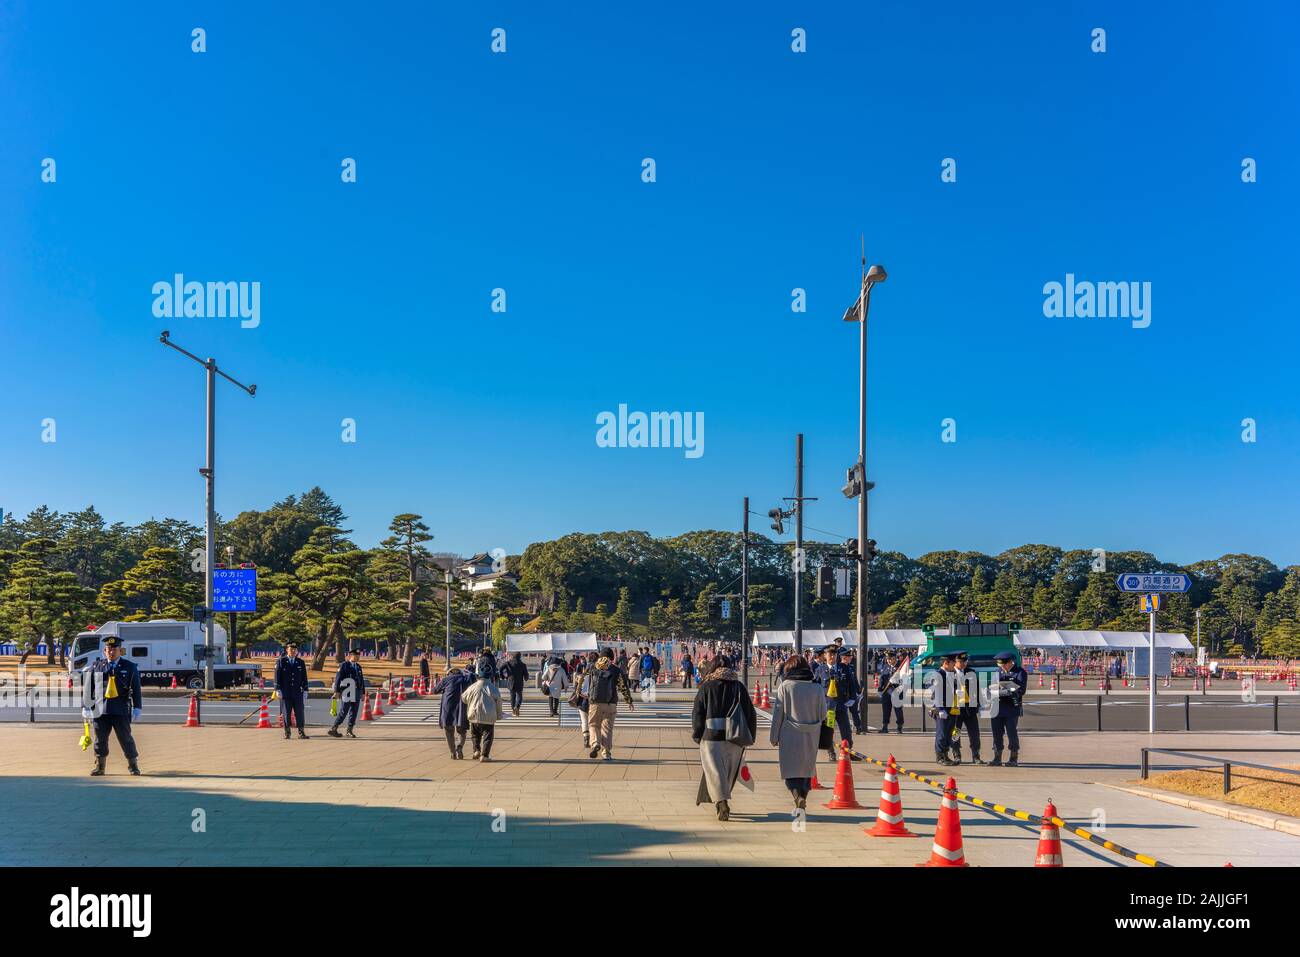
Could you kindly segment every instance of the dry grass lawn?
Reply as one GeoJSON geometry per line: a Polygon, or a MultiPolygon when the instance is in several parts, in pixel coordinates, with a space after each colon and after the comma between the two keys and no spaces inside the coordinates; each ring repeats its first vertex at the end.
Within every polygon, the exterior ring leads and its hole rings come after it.
{"type": "MultiPolygon", "coordinates": [[[[1132,783],[1203,798],[1211,799],[1291,816],[1300,817],[1300,775],[1235,766],[1231,769],[1231,789],[1229,794],[1222,794],[1222,768],[1172,771],[1152,774],[1146,781],[1136,781],[1132,783]]],[[[1281,765],[1295,769],[1300,769],[1297,765],[1281,765]]]]}

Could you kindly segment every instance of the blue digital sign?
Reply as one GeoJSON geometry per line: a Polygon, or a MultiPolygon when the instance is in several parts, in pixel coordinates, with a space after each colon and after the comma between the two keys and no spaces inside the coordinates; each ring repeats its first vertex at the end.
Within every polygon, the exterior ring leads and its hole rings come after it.
{"type": "Polygon", "coordinates": [[[257,587],[257,573],[255,568],[240,568],[236,569],[213,569],[213,600],[212,611],[217,612],[249,612],[256,611],[257,587]]]}

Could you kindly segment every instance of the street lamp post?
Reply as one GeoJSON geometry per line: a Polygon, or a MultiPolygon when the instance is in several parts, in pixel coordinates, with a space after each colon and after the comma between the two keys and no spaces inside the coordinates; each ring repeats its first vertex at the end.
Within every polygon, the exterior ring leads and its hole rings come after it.
{"type": "Polygon", "coordinates": [[[869,560],[866,554],[868,547],[868,493],[875,484],[866,480],[867,392],[867,323],[870,294],[874,285],[887,279],[887,271],[881,265],[873,265],[867,270],[864,248],[861,263],[863,272],[860,293],[856,303],[843,316],[844,321],[858,321],[860,338],[859,411],[859,453],[857,466],[858,492],[858,568],[856,625],[859,638],[858,671],[859,682],[865,689],[867,678],[868,638],[869,560]]]}
{"type": "Polygon", "coordinates": [[[446,597],[446,640],[445,647],[446,671],[449,672],[451,667],[451,587],[454,575],[449,568],[445,573],[446,597]]]}
{"type": "Polygon", "coordinates": [[[214,358],[201,359],[171,341],[169,331],[164,330],[160,335],[160,342],[204,366],[206,373],[206,467],[199,470],[206,480],[206,541],[204,567],[205,585],[205,601],[203,609],[205,680],[205,688],[210,691],[215,687],[213,662],[215,614],[212,609],[214,601],[213,574],[216,555],[215,512],[215,379],[218,374],[252,396],[256,394],[257,385],[246,386],[219,369],[214,358]]]}

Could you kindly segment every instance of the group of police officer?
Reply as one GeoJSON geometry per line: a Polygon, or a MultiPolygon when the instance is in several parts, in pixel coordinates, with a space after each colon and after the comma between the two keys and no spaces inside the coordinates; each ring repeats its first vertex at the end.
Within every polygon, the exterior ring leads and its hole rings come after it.
{"type": "MultiPolygon", "coordinates": [[[[981,740],[978,720],[980,708],[980,692],[977,674],[970,669],[969,656],[965,651],[954,651],[942,656],[939,678],[933,685],[933,702],[930,712],[935,721],[935,760],[941,765],[954,766],[962,763],[961,736],[963,728],[969,736],[973,761],[977,764],[985,764],[980,755],[981,740]]],[[[990,685],[990,706],[994,753],[990,766],[1003,766],[1004,742],[1009,744],[1009,759],[1004,763],[1008,766],[1018,766],[1019,749],[1018,722],[1023,710],[1023,698],[1027,685],[1027,674],[1010,651],[1002,651],[995,656],[998,668],[996,684],[990,685]]]]}

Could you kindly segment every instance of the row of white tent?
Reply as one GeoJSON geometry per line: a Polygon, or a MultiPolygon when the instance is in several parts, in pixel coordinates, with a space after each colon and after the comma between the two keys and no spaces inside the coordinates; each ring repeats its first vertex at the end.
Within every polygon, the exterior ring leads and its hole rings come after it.
{"type": "MultiPolygon", "coordinates": [[[[1115,631],[1023,629],[1015,637],[1015,644],[1021,648],[1054,649],[1129,650],[1149,647],[1149,636],[1147,632],[1115,631]]],[[[919,629],[870,629],[868,633],[868,648],[902,648],[913,649],[926,646],[925,633],[919,629]]],[[[803,646],[810,648],[820,648],[833,643],[838,638],[848,647],[859,647],[857,629],[839,630],[820,630],[804,629],[803,646]]],[[[1157,649],[1165,648],[1175,651],[1191,652],[1194,648],[1184,633],[1157,632],[1154,639],[1157,649]]],[[[756,631],[754,641],[760,647],[794,646],[794,632],[788,631],[756,631]]]]}
{"type": "MultiPolygon", "coordinates": [[[[1050,650],[1057,649],[1123,650],[1144,649],[1150,645],[1147,632],[1025,629],[1017,633],[1015,642],[1019,647],[1050,650]]],[[[507,651],[527,654],[582,652],[597,650],[598,640],[596,633],[512,633],[507,636],[507,651]]],[[[868,648],[900,648],[915,649],[926,645],[925,633],[919,629],[871,629],[868,633],[868,648]]],[[[859,647],[857,630],[807,629],[803,631],[803,646],[809,648],[820,648],[833,643],[838,638],[848,647],[859,647]]],[[[754,644],[760,647],[793,647],[794,631],[755,631],[754,644]]],[[[1156,632],[1156,648],[1190,653],[1194,648],[1184,633],[1156,632]]]]}

